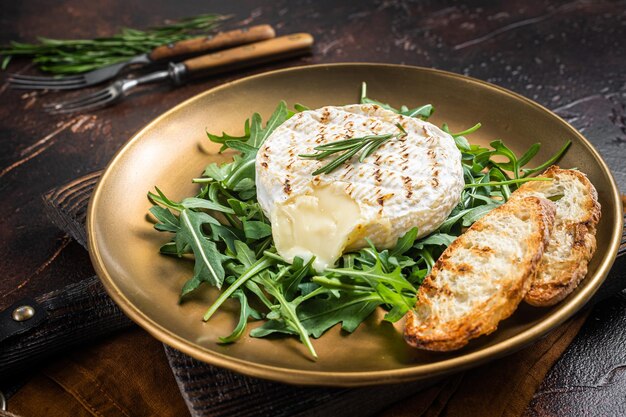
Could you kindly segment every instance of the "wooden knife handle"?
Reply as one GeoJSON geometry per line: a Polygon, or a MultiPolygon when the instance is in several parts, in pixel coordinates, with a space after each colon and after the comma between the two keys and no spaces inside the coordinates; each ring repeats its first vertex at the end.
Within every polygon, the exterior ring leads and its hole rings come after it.
{"type": "Polygon", "coordinates": [[[281,59],[286,57],[304,53],[309,50],[313,44],[314,40],[310,34],[304,33],[298,33],[228,49],[218,52],[190,59],[183,62],[190,75],[194,75],[200,73],[204,73],[244,66],[281,59]]]}
{"type": "Polygon", "coordinates": [[[160,61],[182,56],[194,54],[241,45],[273,38],[275,37],[275,30],[269,25],[259,25],[248,28],[240,29],[217,33],[215,36],[206,36],[189,39],[177,42],[172,44],[160,46],[151,51],[148,57],[153,61],[160,61]]]}

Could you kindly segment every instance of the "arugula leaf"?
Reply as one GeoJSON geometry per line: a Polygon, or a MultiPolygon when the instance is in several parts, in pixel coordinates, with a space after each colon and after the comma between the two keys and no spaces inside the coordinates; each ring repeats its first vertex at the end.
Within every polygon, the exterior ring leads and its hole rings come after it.
{"type": "Polygon", "coordinates": [[[263,325],[251,330],[250,333],[250,337],[260,338],[265,337],[274,333],[280,333],[293,335],[298,333],[296,331],[289,327],[287,323],[283,321],[277,320],[267,320],[263,325]]]}
{"type": "Polygon", "coordinates": [[[265,128],[262,128],[261,117],[257,112],[251,118],[250,137],[246,142],[246,143],[258,149],[269,136],[276,128],[287,120],[288,114],[287,106],[285,102],[281,101],[268,121],[265,128]]]}
{"type": "Polygon", "coordinates": [[[418,227],[413,227],[407,232],[397,241],[396,245],[390,253],[390,255],[395,257],[403,254],[409,250],[413,245],[417,236],[418,232],[418,227]]]}
{"type": "Polygon", "coordinates": [[[529,162],[536,156],[539,151],[541,147],[541,143],[534,143],[518,160],[518,164],[520,168],[524,166],[529,162]]]}
{"type": "Polygon", "coordinates": [[[434,108],[431,104],[427,104],[413,109],[407,109],[399,113],[408,117],[417,117],[425,120],[432,116],[434,112],[434,108]]]}
{"type": "Polygon", "coordinates": [[[462,224],[464,227],[468,227],[481,218],[493,209],[499,206],[500,204],[495,203],[491,204],[487,204],[476,207],[470,210],[462,216],[462,224]]]}
{"type": "MultiPolygon", "coordinates": [[[[308,349],[314,359],[317,359],[317,354],[310,340],[308,331],[304,327],[296,313],[297,303],[287,301],[284,295],[282,287],[275,282],[272,278],[272,273],[268,274],[260,274],[255,277],[255,281],[263,285],[265,289],[277,302],[277,306],[273,311],[284,324],[298,335],[301,341],[308,349]]],[[[270,317],[274,319],[275,317],[270,317]]]]}
{"type": "Polygon", "coordinates": [[[243,232],[239,229],[220,224],[210,224],[212,235],[212,239],[215,241],[221,240],[226,244],[227,248],[233,252],[237,251],[236,250],[236,241],[244,240],[245,236],[243,232]]]}
{"type": "Polygon", "coordinates": [[[180,229],[178,218],[172,214],[169,209],[158,206],[154,206],[149,209],[150,213],[159,221],[154,226],[155,229],[161,231],[173,232],[176,233],[180,229]]]}
{"type": "Polygon", "coordinates": [[[565,153],[570,146],[572,142],[568,140],[562,148],[548,160],[542,164],[535,168],[529,169],[523,169],[523,177],[527,177],[537,172],[543,171],[549,167],[557,162],[565,153]]]}
{"type": "Polygon", "coordinates": [[[290,268],[290,274],[284,276],[281,283],[285,296],[287,300],[292,300],[296,297],[297,291],[301,289],[300,285],[303,279],[310,273],[312,265],[315,259],[313,256],[305,265],[302,258],[296,257],[290,268]]]}
{"type": "Polygon", "coordinates": [[[253,178],[243,178],[233,187],[233,191],[238,192],[240,197],[244,200],[248,200],[256,196],[256,186],[253,178]]]}
{"type": "Polygon", "coordinates": [[[261,239],[272,235],[272,231],[270,225],[260,221],[243,221],[243,229],[245,234],[247,238],[255,240],[261,239]]]}
{"type": "MultiPolygon", "coordinates": [[[[230,208],[226,207],[222,205],[209,200],[193,197],[183,199],[181,202],[180,205],[186,209],[204,209],[218,211],[224,213],[234,214],[234,211],[230,208]]],[[[217,222],[217,220],[214,221],[217,222]]]]}
{"type": "Polygon", "coordinates": [[[366,82],[362,82],[361,88],[360,101],[361,104],[375,104],[385,109],[398,113],[400,111],[390,106],[389,105],[376,100],[371,99],[367,97],[367,86],[366,82]]]}
{"type": "MultiPolygon", "coordinates": [[[[166,255],[179,257],[181,256],[178,250],[177,250],[175,242],[168,242],[163,245],[159,248],[159,253],[166,255]]],[[[187,252],[182,252],[185,253],[187,252]]]]}
{"type": "Polygon", "coordinates": [[[176,246],[180,253],[182,249],[188,244],[191,248],[196,259],[193,276],[184,286],[181,295],[181,297],[194,290],[203,282],[207,282],[216,287],[221,289],[225,274],[222,263],[227,257],[219,252],[214,242],[208,239],[204,234],[202,228],[203,224],[210,223],[209,219],[214,219],[205,213],[192,211],[188,209],[184,209],[180,215],[180,228],[176,236],[176,246]]]}
{"type": "Polygon", "coordinates": [[[148,199],[155,204],[158,204],[169,208],[174,210],[179,211],[183,208],[180,204],[171,200],[167,198],[161,190],[157,187],[155,187],[157,194],[151,193],[153,192],[148,192],[148,199]]]}
{"type": "Polygon", "coordinates": [[[228,164],[219,165],[216,163],[210,163],[205,169],[203,174],[205,177],[209,177],[218,181],[223,181],[228,175],[231,166],[228,164]]]}
{"type": "MultiPolygon", "coordinates": [[[[350,277],[366,283],[379,295],[384,302],[391,305],[399,311],[407,312],[415,303],[416,288],[403,276],[400,267],[388,273],[383,270],[382,263],[378,257],[374,266],[360,270],[341,268],[330,268],[325,271],[342,276],[350,277]],[[389,288],[399,297],[390,297],[389,288]]],[[[398,315],[394,314],[393,316],[387,315],[386,318],[392,319],[398,315]]]]}
{"type": "Polygon", "coordinates": [[[458,236],[451,235],[444,233],[439,233],[435,232],[425,238],[421,239],[415,243],[414,247],[417,249],[422,249],[426,246],[430,245],[437,246],[442,246],[446,247],[450,245],[458,236]]]}
{"type": "Polygon", "coordinates": [[[518,159],[514,152],[507,147],[501,140],[491,141],[490,146],[495,150],[492,155],[500,155],[506,157],[509,161],[505,163],[497,163],[492,161],[492,165],[493,164],[505,170],[512,172],[515,176],[515,178],[518,178],[519,174],[518,159]]]}
{"type": "Polygon", "coordinates": [[[297,103],[295,105],[294,103],[294,108],[296,111],[297,112],[301,112],[305,111],[310,110],[310,108],[304,105],[297,103]]]}
{"type": "Polygon", "coordinates": [[[228,148],[226,144],[227,140],[232,142],[237,141],[247,141],[250,136],[250,122],[248,118],[244,125],[244,132],[245,132],[243,136],[235,136],[229,135],[223,132],[221,136],[211,134],[207,129],[206,133],[209,140],[213,142],[222,144],[220,151],[221,152],[228,148]]]}
{"type": "Polygon", "coordinates": [[[238,290],[233,293],[233,298],[237,298],[240,303],[240,314],[238,323],[233,331],[229,336],[223,337],[219,337],[219,343],[225,344],[232,343],[239,339],[243,334],[247,326],[248,319],[251,317],[258,320],[262,318],[262,315],[251,307],[248,303],[245,293],[241,290],[238,290]]]}
{"type": "Polygon", "coordinates": [[[461,132],[454,134],[450,133],[453,138],[457,138],[464,137],[464,136],[475,132],[476,131],[482,126],[481,123],[478,123],[473,126],[461,132]]]}
{"type": "Polygon", "coordinates": [[[236,241],[234,245],[235,249],[236,259],[240,261],[243,266],[247,268],[251,268],[256,261],[257,263],[257,259],[254,253],[246,244],[241,241],[236,241]]]}
{"type": "Polygon", "coordinates": [[[258,275],[263,271],[272,266],[273,262],[268,258],[264,256],[253,264],[227,288],[223,291],[215,302],[211,306],[205,314],[203,318],[204,321],[208,321],[221,305],[240,287],[248,280],[258,275]]]}
{"type": "Polygon", "coordinates": [[[301,305],[298,310],[298,315],[303,325],[314,338],[318,338],[329,329],[339,323],[342,323],[342,329],[351,333],[382,303],[379,296],[369,293],[363,294],[342,292],[339,297],[335,297],[329,293],[326,297],[314,299],[301,305]]]}
{"type": "Polygon", "coordinates": [[[245,154],[246,153],[250,152],[255,153],[257,152],[258,148],[245,142],[233,141],[226,141],[225,144],[227,147],[241,152],[245,154]]]}

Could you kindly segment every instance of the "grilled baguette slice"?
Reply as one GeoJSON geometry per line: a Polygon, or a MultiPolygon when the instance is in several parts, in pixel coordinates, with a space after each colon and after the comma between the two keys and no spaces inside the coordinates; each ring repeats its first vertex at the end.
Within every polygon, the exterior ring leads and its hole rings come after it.
{"type": "Polygon", "coordinates": [[[406,315],[405,339],[410,345],[423,349],[437,351],[448,351],[463,347],[469,340],[496,330],[498,323],[512,314],[526,293],[538,267],[554,221],[555,205],[549,200],[532,196],[510,201],[493,210],[476,222],[447,248],[435,264],[430,275],[426,277],[418,292],[418,300],[414,310],[406,315]]]}
{"type": "Polygon", "coordinates": [[[561,169],[557,166],[551,166],[540,176],[552,178],[551,182],[527,182],[512,194],[512,198],[522,198],[532,195],[545,198],[561,197],[556,203],[556,214],[554,228],[540,264],[537,275],[524,299],[528,303],[535,306],[551,306],[561,301],[576,288],[587,272],[589,262],[596,248],[596,227],[601,215],[601,207],[597,200],[597,192],[584,173],[573,170],[561,169]]]}

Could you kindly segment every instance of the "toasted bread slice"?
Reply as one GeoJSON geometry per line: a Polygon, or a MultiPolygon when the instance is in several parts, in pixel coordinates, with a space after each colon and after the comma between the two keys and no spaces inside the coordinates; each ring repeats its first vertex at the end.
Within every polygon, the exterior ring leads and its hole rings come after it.
{"type": "Polygon", "coordinates": [[[512,194],[512,198],[522,198],[531,195],[550,199],[559,198],[555,203],[556,207],[555,224],[548,244],[545,250],[537,275],[524,299],[528,303],[535,306],[551,306],[562,300],[575,289],[587,273],[588,264],[596,248],[596,226],[601,216],[601,212],[596,190],[584,173],[573,170],[561,169],[557,166],[552,166],[540,176],[554,179],[549,182],[527,182],[512,194]]]}
{"type": "Polygon", "coordinates": [[[448,351],[463,347],[469,340],[496,330],[498,323],[512,314],[526,293],[538,267],[553,224],[555,211],[554,203],[546,199],[531,196],[510,201],[493,210],[476,222],[447,248],[435,264],[430,275],[426,277],[418,291],[418,300],[414,310],[406,315],[405,339],[409,344],[418,348],[437,351],[448,351]]]}

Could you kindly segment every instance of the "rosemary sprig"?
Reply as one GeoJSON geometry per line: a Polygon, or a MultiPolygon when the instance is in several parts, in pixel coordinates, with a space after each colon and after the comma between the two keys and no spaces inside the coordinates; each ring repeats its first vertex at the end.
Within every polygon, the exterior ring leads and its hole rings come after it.
{"type": "Polygon", "coordinates": [[[3,58],[1,68],[5,70],[11,59],[16,56],[33,57],[33,62],[37,64],[39,69],[55,74],[63,75],[81,73],[124,61],[137,55],[148,52],[156,47],[190,38],[196,36],[201,32],[206,33],[215,29],[229,17],[217,14],[205,14],[182,19],[176,22],[157,27],[150,28],[143,31],[124,27],[118,34],[104,38],[69,40],[52,39],[43,37],[38,38],[39,43],[31,44],[12,41],[9,45],[0,45],[0,54],[3,58]]]}
{"type": "Polygon", "coordinates": [[[360,152],[359,162],[364,162],[362,161],[374,152],[385,142],[393,138],[398,138],[408,135],[405,130],[398,122],[396,125],[400,131],[399,133],[391,133],[379,135],[370,135],[339,141],[318,146],[313,149],[319,152],[312,154],[302,154],[297,156],[303,158],[320,160],[337,153],[341,153],[341,155],[322,167],[313,172],[312,175],[328,174],[360,152]]]}

